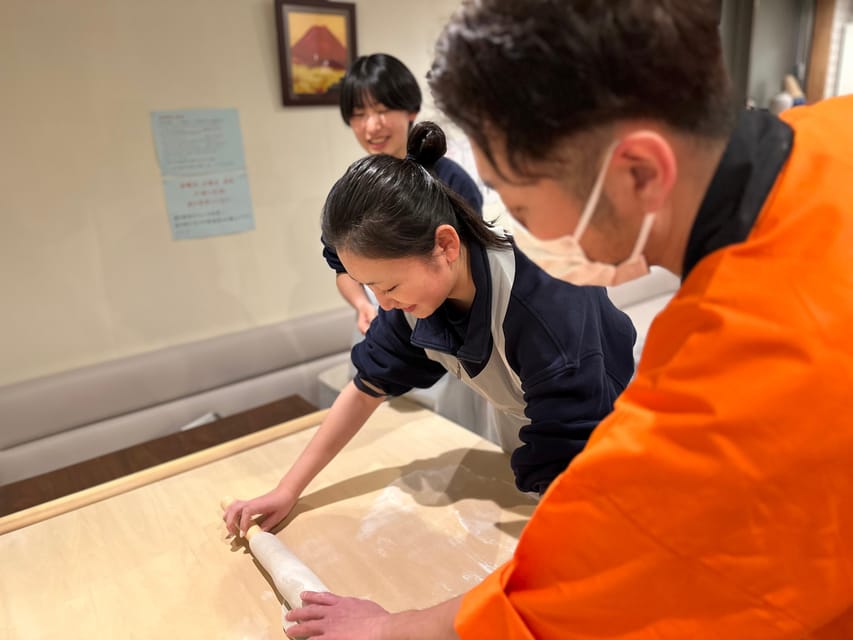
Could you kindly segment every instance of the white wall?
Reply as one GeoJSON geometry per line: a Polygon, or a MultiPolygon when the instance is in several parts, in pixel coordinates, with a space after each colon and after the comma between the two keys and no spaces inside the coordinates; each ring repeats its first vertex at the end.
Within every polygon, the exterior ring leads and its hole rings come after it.
{"type": "Polygon", "coordinates": [[[798,55],[799,36],[803,28],[803,0],[754,0],[748,76],[748,97],[752,99],[759,108],[766,108],[774,96],[784,89],[784,78],[786,74],[794,74],[798,55]]]}
{"type": "Polygon", "coordinates": [[[853,22],[847,22],[844,27],[841,49],[839,59],[836,95],[846,95],[853,94],[853,22]]]}
{"type": "Polygon", "coordinates": [[[838,0],[833,17],[829,56],[828,56],[826,80],[824,92],[824,97],[847,94],[851,92],[848,83],[853,83],[853,71],[850,67],[853,59],[853,43],[845,35],[848,31],[847,25],[853,22],[853,0],[838,0]]]}
{"type": "MultiPolygon", "coordinates": [[[[330,185],[361,152],[335,107],[282,107],[272,0],[45,0],[4,0],[0,5],[0,74],[4,84],[0,112],[3,129],[0,174],[0,284],[0,385],[104,360],[269,323],[342,305],[319,250],[319,211],[330,185]],[[150,126],[150,111],[191,108],[237,108],[239,114],[255,218],[255,231],[207,239],[172,241],[150,126]]],[[[422,80],[429,65],[434,39],[459,0],[363,0],[356,2],[358,53],[385,51],[401,57],[422,80]]]]}

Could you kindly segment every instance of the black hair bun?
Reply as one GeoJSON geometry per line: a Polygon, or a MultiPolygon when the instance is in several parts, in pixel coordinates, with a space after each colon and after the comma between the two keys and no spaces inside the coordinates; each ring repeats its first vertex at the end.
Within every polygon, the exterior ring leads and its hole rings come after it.
{"type": "Polygon", "coordinates": [[[439,125],[429,121],[423,121],[414,125],[409,134],[407,145],[407,154],[424,167],[430,168],[446,153],[447,147],[445,134],[439,125]]]}

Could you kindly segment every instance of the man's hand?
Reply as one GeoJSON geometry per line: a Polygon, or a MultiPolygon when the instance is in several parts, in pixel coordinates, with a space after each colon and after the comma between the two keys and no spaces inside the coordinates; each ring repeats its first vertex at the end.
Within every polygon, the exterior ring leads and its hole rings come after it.
{"type": "Polygon", "coordinates": [[[444,602],[429,609],[390,613],[372,601],[327,593],[307,592],[301,594],[303,606],[287,613],[287,620],[299,622],[288,629],[290,637],[320,637],[324,640],[458,640],[453,623],[461,603],[461,596],[444,602]]]}
{"type": "Polygon", "coordinates": [[[324,640],[379,640],[384,637],[381,630],[391,614],[376,603],[366,600],[349,597],[342,597],[329,593],[303,592],[302,597],[303,606],[287,613],[286,618],[291,621],[298,621],[298,624],[288,628],[288,635],[294,638],[306,638],[322,636],[324,640]]]}

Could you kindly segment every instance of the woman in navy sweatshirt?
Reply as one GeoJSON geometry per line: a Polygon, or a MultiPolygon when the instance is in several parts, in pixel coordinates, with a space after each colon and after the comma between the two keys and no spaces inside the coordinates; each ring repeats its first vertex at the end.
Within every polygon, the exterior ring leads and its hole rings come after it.
{"type": "Polygon", "coordinates": [[[248,501],[237,500],[228,507],[224,517],[229,533],[245,532],[253,516],[263,515],[263,529],[272,528],[288,514],[309,482],[341,450],[385,398],[432,385],[448,371],[491,402],[497,418],[489,437],[509,453],[518,489],[541,494],[581,450],[598,422],[611,411],[612,405],[633,374],[632,348],[636,335],[629,318],[611,304],[603,287],[577,287],[547,275],[515,247],[511,237],[491,227],[427,169],[446,149],[444,134],[436,124],[424,122],[412,128],[405,159],[376,154],[354,162],[332,189],[323,208],[322,236],[335,248],[351,279],[374,290],[382,308],[363,339],[351,352],[357,375],[341,392],[312,440],[274,490],[248,501]]]}

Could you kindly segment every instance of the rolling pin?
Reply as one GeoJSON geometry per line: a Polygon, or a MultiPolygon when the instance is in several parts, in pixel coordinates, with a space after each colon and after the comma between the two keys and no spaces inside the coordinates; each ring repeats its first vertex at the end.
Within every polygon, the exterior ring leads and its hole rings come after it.
{"type": "MultiPolygon", "coordinates": [[[[278,592],[284,601],[282,608],[282,625],[285,631],[295,623],[284,618],[289,609],[302,607],[300,594],[304,591],[312,591],[325,592],[329,590],[316,574],[307,566],[273,534],[261,530],[257,524],[253,524],[246,532],[245,536],[252,554],[270,576],[278,592]]],[[[234,499],[225,496],[220,502],[223,512],[234,499]]]]}

